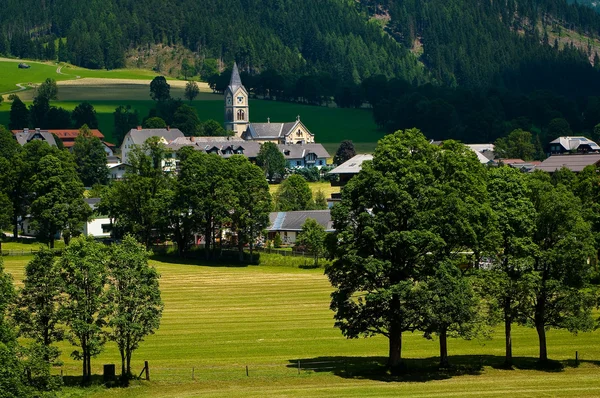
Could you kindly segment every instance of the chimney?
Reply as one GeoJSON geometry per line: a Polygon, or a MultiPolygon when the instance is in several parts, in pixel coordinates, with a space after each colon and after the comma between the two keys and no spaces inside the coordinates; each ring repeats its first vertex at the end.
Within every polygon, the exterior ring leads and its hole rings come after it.
{"type": "Polygon", "coordinates": [[[268,117],[267,120],[268,123],[270,123],[270,117],[268,117]]]}
{"type": "Polygon", "coordinates": [[[140,131],[138,130],[142,130],[142,126],[137,126],[137,130],[140,131]]]}
{"type": "Polygon", "coordinates": [[[29,127],[28,129],[27,127],[23,129],[24,134],[25,133],[28,133],[29,131],[29,127]]]}
{"type": "Polygon", "coordinates": [[[35,128],[36,133],[37,132],[40,132],[40,128],[35,128]]]}

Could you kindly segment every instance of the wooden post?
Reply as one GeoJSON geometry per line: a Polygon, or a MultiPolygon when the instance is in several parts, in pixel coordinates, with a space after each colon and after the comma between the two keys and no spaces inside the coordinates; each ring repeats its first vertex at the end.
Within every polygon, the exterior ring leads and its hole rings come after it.
{"type": "Polygon", "coordinates": [[[297,363],[298,367],[298,374],[300,374],[301,367],[300,360],[298,360],[298,365],[297,363]]]}
{"type": "Polygon", "coordinates": [[[579,364],[578,355],[578,351],[576,351],[575,356],[575,363],[577,367],[579,364]]]}
{"type": "Polygon", "coordinates": [[[146,380],[149,381],[150,381],[149,365],[147,360],[146,362],[145,360],[145,372],[146,380]]]}
{"type": "Polygon", "coordinates": [[[194,373],[195,373],[195,369],[193,366],[192,371],[192,380],[195,380],[194,373]]]}
{"type": "Polygon", "coordinates": [[[247,364],[246,366],[246,374],[248,378],[249,376],[249,372],[247,364]]]}

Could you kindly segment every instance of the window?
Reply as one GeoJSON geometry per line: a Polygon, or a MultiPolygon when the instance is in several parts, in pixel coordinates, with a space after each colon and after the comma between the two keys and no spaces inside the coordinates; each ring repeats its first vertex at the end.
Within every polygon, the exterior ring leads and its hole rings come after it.
{"type": "Polygon", "coordinates": [[[233,113],[231,109],[227,110],[227,121],[233,121],[233,113]]]}
{"type": "Polygon", "coordinates": [[[245,120],[245,111],[240,109],[239,111],[238,109],[237,116],[237,120],[245,120]]]}
{"type": "Polygon", "coordinates": [[[296,161],[296,165],[299,166],[301,165],[301,161],[296,161]]]}
{"type": "Polygon", "coordinates": [[[110,233],[112,228],[111,229],[111,224],[102,224],[101,226],[103,234],[104,233],[110,233]]]}
{"type": "Polygon", "coordinates": [[[300,129],[296,132],[296,134],[298,137],[302,136],[302,133],[300,129]]]}
{"type": "Polygon", "coordinates": [[[323,160],[319,160],[319,165],[323,165],[323,160]]]}

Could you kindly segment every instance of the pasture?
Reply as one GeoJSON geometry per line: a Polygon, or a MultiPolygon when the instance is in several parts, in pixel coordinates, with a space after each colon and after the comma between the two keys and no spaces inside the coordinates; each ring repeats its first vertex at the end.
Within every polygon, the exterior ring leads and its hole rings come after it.
{"type": "MultiPolygon", "coordinates": [[[[61,394],[65,397],[190,397],[195,396],[218,397],[301,397],[363,397],[408,396],[415,397],[481,396],[485,397],[520,396],[541,396],[590,397],[600,395],[600,387],[597,382],[600,371],[600,333],[581,333],[575,336],[563,331],[551,331],[548,335],[549,354],[558,366],[545,370],[536,369],[537,339],[534,329],[518,327],[514,330],[514,353],[517,365],[515,370],[501,370],[504,341],[500,326],[492,340],[478,341],[449,340],[450,361],[455,365],[450,371],[436,370],[438,342],[426,340],[418,333],[404,334],[403,353],[410,371],[397,379],[381,372],[387,351],[387,340],[382,337],[348,340],[333,325],[332,313],[328,308],[331,288],[321,269],[300,269],[286,265],[276,266],[224,267],[179,263],[174,259],[153,262],[162,275],[161,287],[165,308],[160,329],[146,340],[133,355],[132,369],[139,373],[146,359],[150,364],[151,381],[134,382],[130,388],[105,390],[101,385],[85,390],[75,387],[66,387],[61,394]],[[575,351],[579,351],[581,361],[577,367],[574,360],[575,351]]],[[[108,343],[104,352],[92,361],[94,373],[100,375],[102,363],[119,363],[119,356],[114,343],[108,343]]],[[[71,382],[80,372],[80,363],[69,358],[70,346],[62,342],[63,372],[71,382]]],[[[5,269],[20,283],[25,265],[32,257],[6,257],[5,269]]]]}

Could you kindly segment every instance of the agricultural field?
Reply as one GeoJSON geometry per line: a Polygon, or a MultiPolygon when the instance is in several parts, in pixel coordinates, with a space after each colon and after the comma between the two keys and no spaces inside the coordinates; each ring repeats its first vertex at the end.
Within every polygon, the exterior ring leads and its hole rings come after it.
{"type": "MultiPolygon", "coordinates": [[[[361,397],[410,396],[415,397],[481,396],[485,397],[520,396],[545,396],[590,397],[600,395],[600,387],[597,382],[600,371],[600,332],[582,333],[576,336],[562,331],[551,331],[548,335],[549,354],[557,366],[544,370],[536,369],[537,339],[534,329],[518,327],[514,330],[514,353],[517,365],[515,370],[501,370],[504,342],[500,327],[492,340],[475,341],[449,340],[449,351],[454,367],[446,371],[437,371],[438,342],[424,339],[419,333],[405,334],[402,348],[409,370],[404,376],[396,378],[387,375],[381,370],[387,351],[386,338],[346,340],[333,325],[332,313],[328,308],[331,288],[321,269],[297,269],[280,259],[279,266],[203,266],[190,263],[179,263],[175,258],[152,262],[162,274],[161,288],[165,306],[161,328],[134,353],[132,367],[135,372],[142,371],[144,359],[149,361],[151,381],[137,381],[128,389],[107,389],[97,386],[84,390],[76,387],[65,387],[61,395],[65,397],[192,397],[262,397],[266,396],[293,397],[361,397]],[[580,354],[579,366],[574,362],[575,350],[580,354]]],[[[73,383],[80,372],[80,364],[69,357],[70,346],[64,343],[60,346],[64,363],[62,369],[67,381],[73,383]]],[[[103,363],[119,363],[119,355],[113,343],[108,343],[105,352],[92,361],[93,372],[100,376],[103,363]]],[[[19,285],[28,257],[4,257],[5,267],[19,285]]]]}

